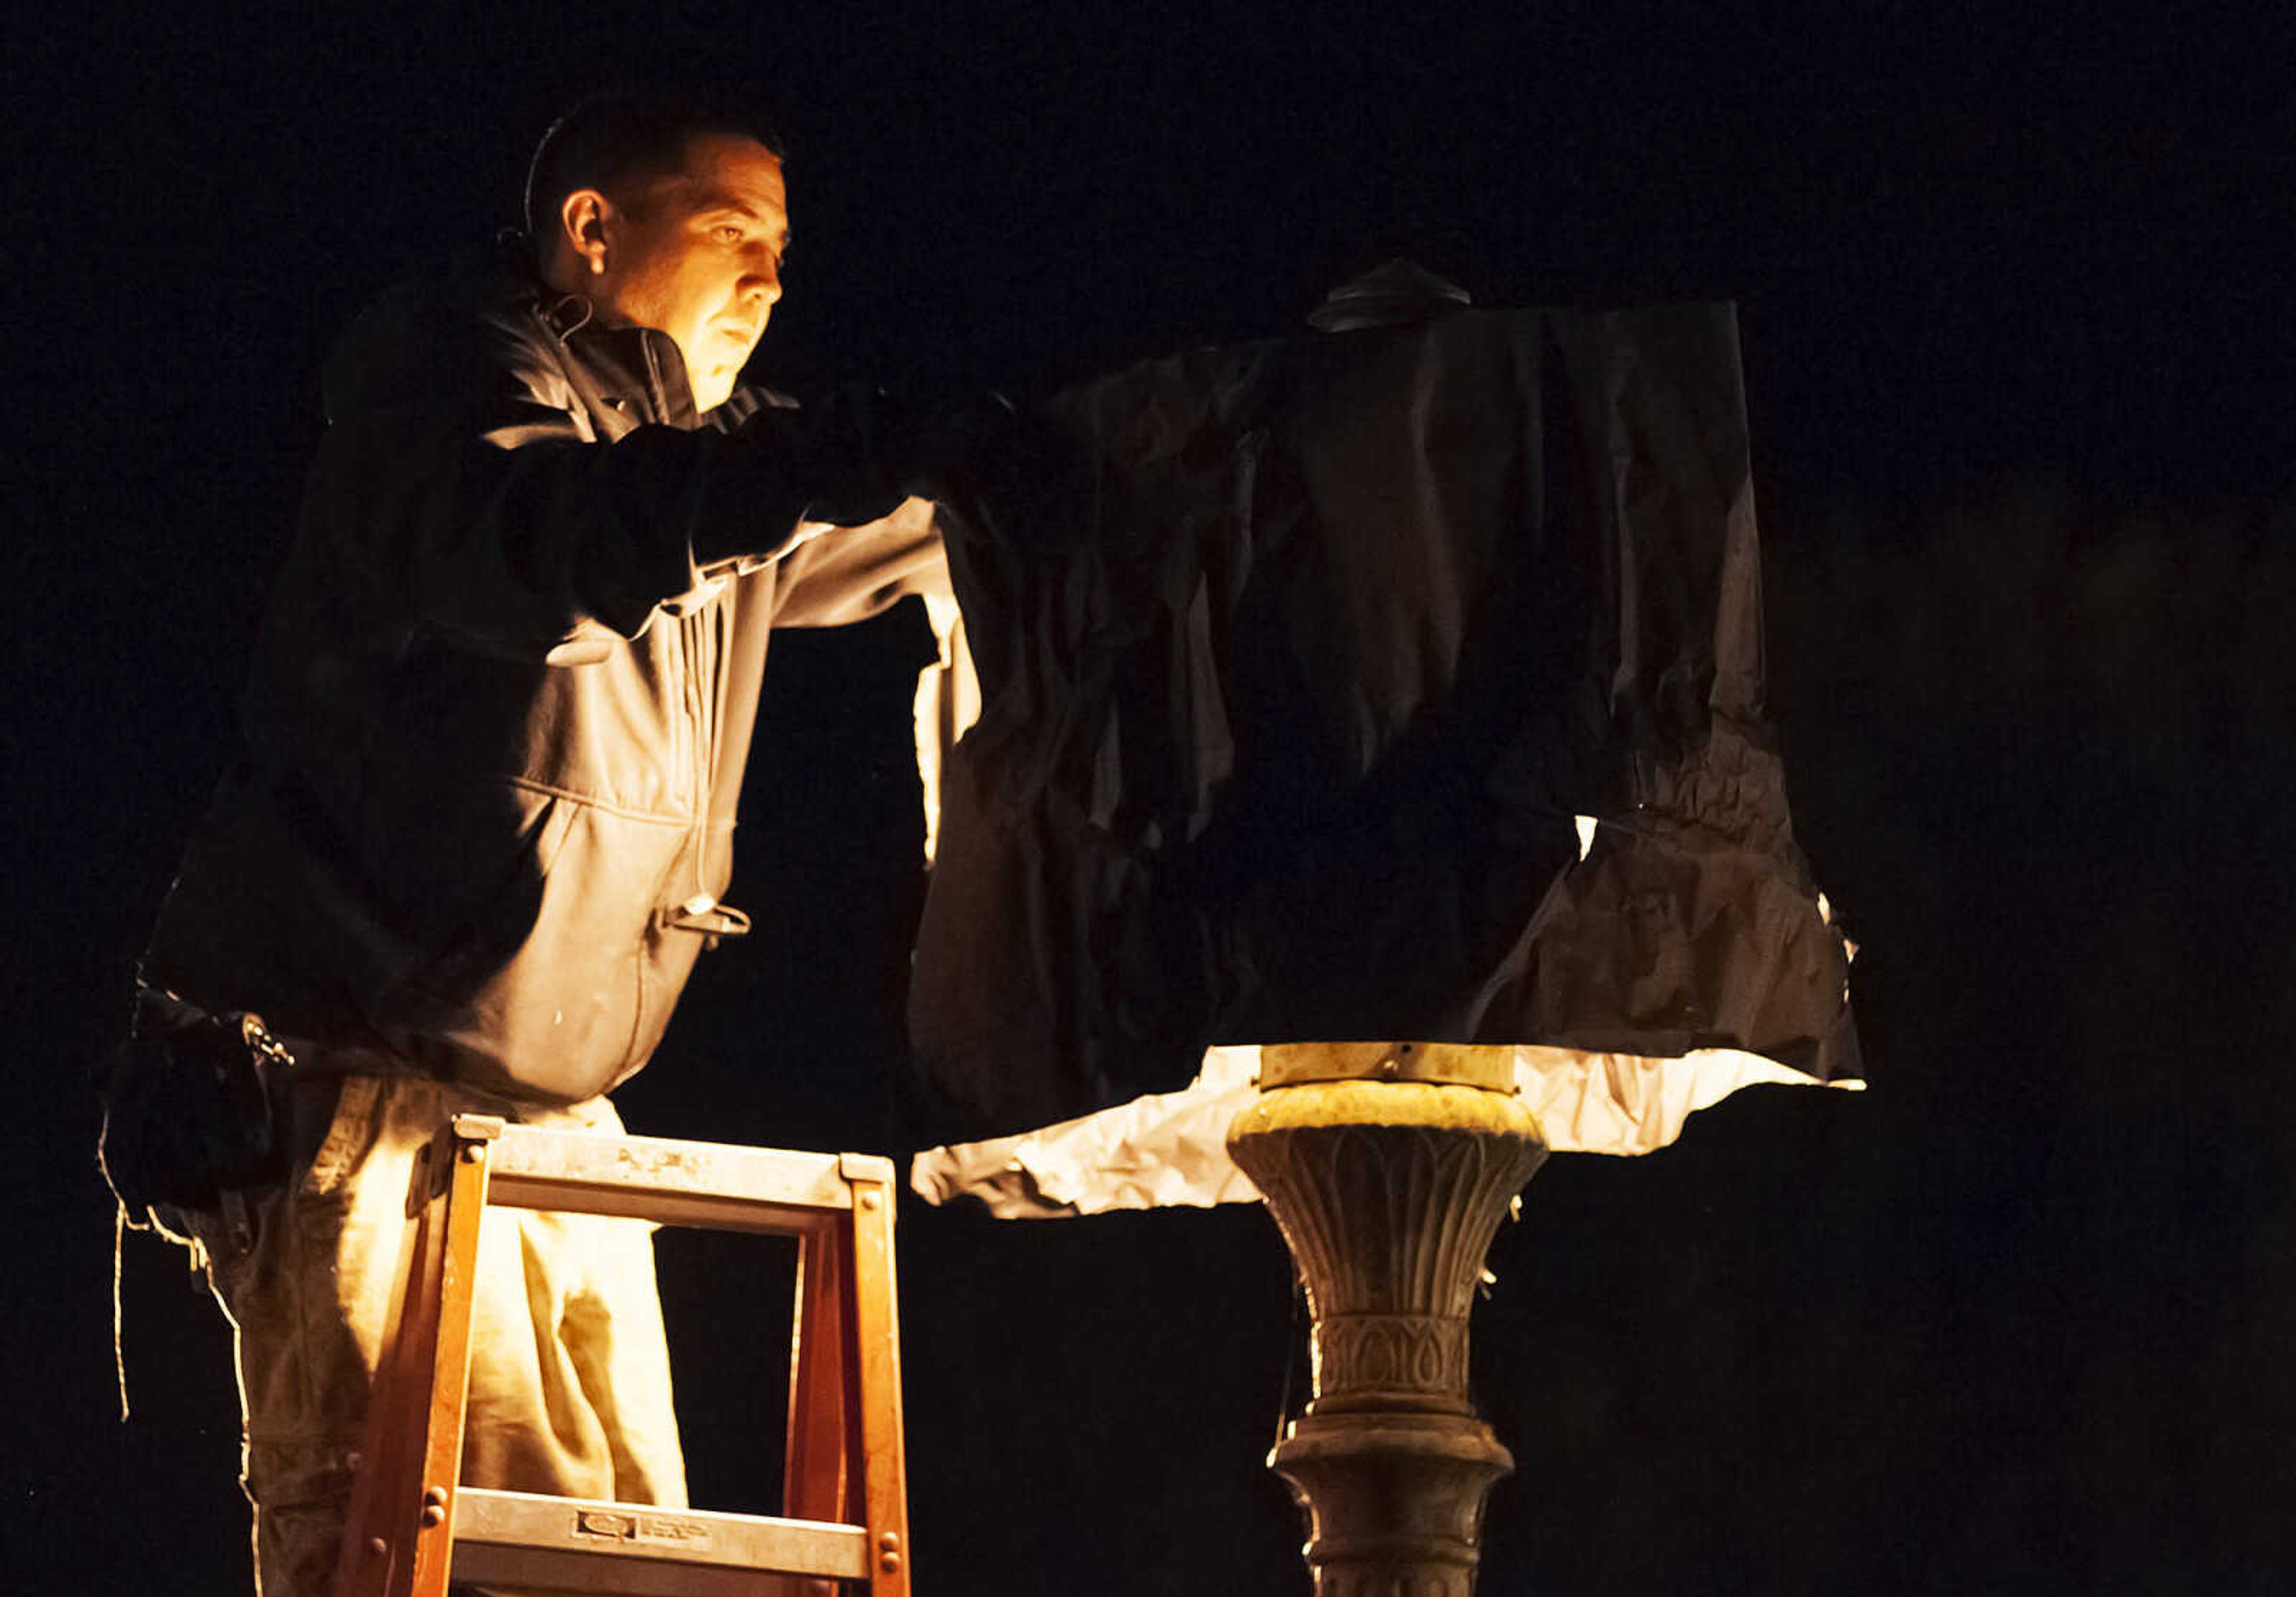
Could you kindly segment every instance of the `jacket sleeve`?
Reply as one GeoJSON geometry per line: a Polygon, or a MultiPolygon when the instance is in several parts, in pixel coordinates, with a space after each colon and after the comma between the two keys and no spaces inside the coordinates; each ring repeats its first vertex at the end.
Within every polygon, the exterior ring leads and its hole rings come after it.
{"type": "Polygon", "coordinates": [[[831,528],[808,523],[801,531],[816,534],[780,562],[774,615],[775,627],[832,627],[867,619],[912,594],[922,598],[937,646],[935,659],[920,671],[912,706],[923,810],[925,864],[931,865],[939,838],[941,781],[957,741],[979,717],[981,698],[979,678],[967,643],[932,501],[912,496],[884,519],[865,526],[831,528]]]}
{"type": "Polygon", "coordinates": [[[798,528],[799,543],[782,557],[774,620],[775,627],[828,627],[869,619],[911,594],[954,602],[954,594],[933,503],[914,496],[903,502],[890,515],[862,526],[833,528],[808,522],[798,528]]]}
{"type": "Polygon", "coordinates": [[[592,439],[566,381],[544,351],[515,330],[473,320],[399,328],[382,357],[366,359],[359,383],[329,397],[332,419],[316,463],[305,508],[307,528],[402,613],[491,652],[571,663],[595,651],[610,634],[636,638],[660,609],[696,599],[720,576],[778,556],[802,541],[797,526],[812,497],[846,490],[857,463],[849,444],[821,421],[786,409],[765,408],[732,432],[646,425],[611,443],[592,439]]]}

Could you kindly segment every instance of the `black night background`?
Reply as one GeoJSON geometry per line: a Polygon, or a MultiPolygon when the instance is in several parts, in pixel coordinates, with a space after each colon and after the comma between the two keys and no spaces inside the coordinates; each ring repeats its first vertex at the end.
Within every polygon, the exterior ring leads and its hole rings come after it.
{"type": "MultiPolygon", "coordinates": [[[[410,266],[512,221],[525,154],[556,111],[609,83],[693,77],[756,85],[786,135],[794,242],[785,299],[752,373],[800,393],[848,376],[1035,393],[1154,353],[1288,331],[1340,277],[1405,252],[1497,305],[1726,298],[1739,302],[1767,579],[1771,686],[1801,843],[1863,950],[1853,978],[1871,1091],[1745,1093],[1645,1159],[1554,1159],[1496,1243],[1474,1334],[1478,1400],[1519,1463],[1493,1495],[1482,1593],[2283,1593],[2294,1583],[2296,1106],[2286,1085],[2296,853],[2286,845],[2296,588],[2288,194],[2296,179],[2296,13],[2265,4],[2194,13],[1964,5],[1739,8],[1529,2],[1501,7],[479,5],[360,15],[348,9],[25,7],[6,22],[4,570],[9,1233],[0,1586],[20,1591],[229,1593],[247,1589],[227,1331],[173,1249],[131,1234],[123,1289],[130,1421],[118,1421],[110,1321],[112,1208],[94,1167],[91,1067],[183,838],[226,758],[233,698],[318,424],[316,366],[348,316],[410,266]]],[[[1257,1208],[1024,1224],[904,1206],[901,1265],[916,1574],[923,1593],[1306,1593],[1295,1512],[1265,1470],[1297,1336],[1282,1244],[1257,1208]]],[[[635,1131],[786,1146],[908,1151],[895,1102],[906,945],[922,889],[906,699],[929,635],[909,609],[858,629],[775,641],[731,901],[757,915],[757,935],[707,961],[657,1061],[617,1098],[635,1131]]],[[[770,1495],[788,1290],[770,1247],[666,1236],[665,1291],[701,1506],[758,1509],[770,1495]]]]}

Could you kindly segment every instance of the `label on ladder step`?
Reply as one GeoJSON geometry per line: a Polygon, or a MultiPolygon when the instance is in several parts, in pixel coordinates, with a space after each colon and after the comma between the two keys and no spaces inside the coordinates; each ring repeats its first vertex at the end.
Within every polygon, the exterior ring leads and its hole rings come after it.
{"type": "Polygon", "coordinates": [[[667,1184],[706,1186],[710,1183],[713,1161],[707,1152],[691,1149],[625,1145],[615,1150],[615,1163],[619,1174],[667,1184]]]}
{"type": "Polygon", "coordinates": [[[606,1540],[650,1545],[683,1547],[699,1550],[709,1548],[711,1539],[709,1528],[704,1521],[668,1513],[636,1513],[585,1509],[577,1512],[574,1529],[578,1536],[590,1540],[606,1540]]]}

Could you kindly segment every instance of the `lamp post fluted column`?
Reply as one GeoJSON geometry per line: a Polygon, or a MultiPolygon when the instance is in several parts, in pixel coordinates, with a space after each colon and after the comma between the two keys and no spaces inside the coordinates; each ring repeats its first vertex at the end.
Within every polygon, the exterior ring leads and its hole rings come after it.
{"type": "Polygon", "coordinates": [[[1283,1044],[1263,1048],[1259,1095],[1237,1115],[1227,1134],[1230,1153],[1264,1194],[1305,1284],[1312,1321],[1312,1398],[1270,1456],[1308,1518],[1306,1555],[1319,1597],[1470,1597],[1480,1552],[1483,1507],[1490,1486],[1513,1469],[1513,1458],[1473,1410],[1468,1389],[1468,1316],[1490,1239],[1513,1197],[1546,1156],[1535,1118],[1515,1093],[1511,1049],[1414,1043],[1283,1044]]]}

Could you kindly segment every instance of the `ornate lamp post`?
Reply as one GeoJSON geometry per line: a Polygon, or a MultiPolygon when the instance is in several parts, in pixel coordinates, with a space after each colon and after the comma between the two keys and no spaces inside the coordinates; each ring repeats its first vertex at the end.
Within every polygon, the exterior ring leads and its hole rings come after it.
{"type": "Polygon", "coordinates": [[[1314,1313],[1314,1396],[1270,1459],[1302,1503],[1319,1597],[1468,1597],[1488,1492],[1513,1462],[1468,1398],[1468,1311],[1496,1221],[1547,1151],[1534,1102],[1563,1147],[1625,1154],[1670,1142],[1685,1116],[1749,1082],[1855,1077],[1846,957],[1792,835],[1776,741],[1763,711],[1759,563],[1734,313],[1726,305],[1485,312],[1423,269],[1395,261],[1338,289],[1311,319],[1318,336],[1190,353],[1071,389],[1045,412],[1078,470],[1057,489],[954,516],[949,545],[968,622],[1003,645],[984,658],[982,725],[952,754],[954,799],[914,962],[911,1038],[943,1091],[993,1121],[1041,1129],[921,1158],[922,1190],[980,1192],[1008,1215],[1242,1199],[1246,1174],[1285,1235],[1314,1313]],[[1191,1054],[1262,1038],[1253,1085],[1206,1053],[1195,1087],[1122,1102],[1128,1079],[1177,1081],[1191,1054]],[[1333,1033],[1490,1040],[1277,1044],[1333,1033]],[[1044,1109],[1083,1100],[1117,1107],[1049,1126],[1044,1109]]]}
{"type": "Polygon", "coordinates": [[[1514,1195],[1546,1157],[1535,1119],[1516,1094],[1510,1049],[1406,1043],[1276,1044],[1262,1051],[1261,1093],[1235,1117],[1227,1135],[1230,1154],[1265,1195],[1304,1282],[1312,1316],[1312,1399],[1270,1456],[1308,1517],[1308,1560],[1319,1597],[1469,1597],[1477,1567],[1484,1503],[1490,1486],[1513,1469],[1513,1457],[1474,1412],[1468,1390],[1469,1314],[1488,1242],[1514,1195]]]}

